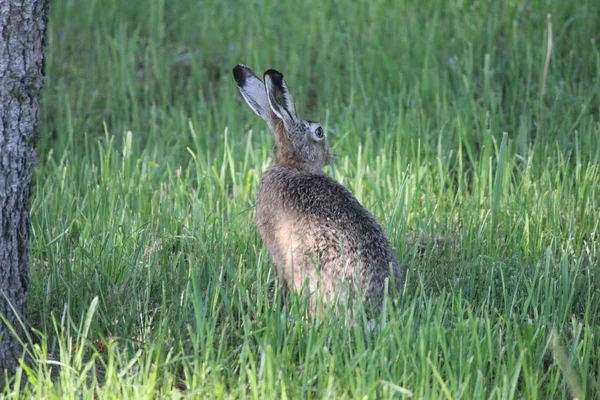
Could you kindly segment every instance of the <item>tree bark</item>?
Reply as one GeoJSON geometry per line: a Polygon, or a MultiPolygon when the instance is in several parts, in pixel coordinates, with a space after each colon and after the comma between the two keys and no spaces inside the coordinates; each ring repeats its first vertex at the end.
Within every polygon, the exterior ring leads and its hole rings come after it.
{"type": "MultiPolygon", "coordinates": [[[[39,94],[43,84],[44,64],[43,48],[46,42],[47,0],[0,0],[0,312],[22,338],[23,330],[17,318],[17,314],[22,318],[26,312],[26,299],[28,292],[28,241],[30,230],[30,188],[33,169],[37,162],[36,148],[39,105],[39,94]]],[[[5,373],[10,377],[13,373],[24,350],[19,341],[0,318],[0,393],[4,386],[5,373]]]]}

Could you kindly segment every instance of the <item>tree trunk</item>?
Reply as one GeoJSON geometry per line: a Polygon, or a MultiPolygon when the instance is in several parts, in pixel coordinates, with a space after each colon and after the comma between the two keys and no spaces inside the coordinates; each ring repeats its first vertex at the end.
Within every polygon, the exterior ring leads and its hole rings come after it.
{"type": "MultiPolygon", "coordinates": [[[[47,0],[0,0],[0,312],[22,338],[23,331],[14,310],[22,317],[26,312],[26,298],[28,291],[28,241],[30,229],[30,187],[33,169],[37,161],[36,153],[39,94],[43,84],[44,62],[43,47],[46,41],[47,9],[47,0]]],[[[24,349],[5,323],[0,318],[0,393],[3,389],[5,372],[11,377],[24,349]]]]}

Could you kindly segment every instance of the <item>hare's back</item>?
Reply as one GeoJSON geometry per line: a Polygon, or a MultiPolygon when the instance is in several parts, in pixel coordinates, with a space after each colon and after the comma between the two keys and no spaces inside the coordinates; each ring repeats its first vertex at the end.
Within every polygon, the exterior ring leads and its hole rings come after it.
{"type": "Polygon", "coordinates": [[[360,249],[362,258],[388,259],[397,265],[396,257],[382,227],[375,219],[358,201],[348,189],[323,173],[310,173],[280,166],[272,166],[265,170],[258,191],[258,208],[259,218],[276,218],[283,215],[297,220],[296,228],[316,239],[326,237],[338,243],[342,238],[350,248],[360,249]]]}
{"type": "Polygon", "coordinates": [[[348,189],[323,173],[311,173],[281,166],[271,166],[265,170],[258,189],[258,198],[259,206],[276,208],[281,212],[286,211],[326,220],[331,219],[342,224],[357,225],[358,221],[365,218],[373,218],[360,204],[348,189]]]}

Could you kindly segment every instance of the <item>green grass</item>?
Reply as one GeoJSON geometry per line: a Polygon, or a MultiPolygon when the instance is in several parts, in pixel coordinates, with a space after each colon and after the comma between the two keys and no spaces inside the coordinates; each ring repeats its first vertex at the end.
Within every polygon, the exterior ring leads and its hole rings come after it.
{"type": "Polygon", "coordinates": [[[599,3],[593,0],[576,2],[516,1],[449,2],[376,0],[347,3],[307,1],[169,1],[64,0],[52,2],[40,128],[40,159],[33,191],[28,325],[32,328],[22,386],[3,391],[6,398],[335,398],[500,399],[597,398],[600,379],[600,102],[599,3]],[[372,333],[325,310],[307,318],[305,298],[293,294],[285,299],[274,281],[270,259],[255,229],[255,191],[262,171],[270,162],[271,138],[264,123],[240,99],[230,69],[241,61],[259,72],[275,67],[284,73],[302,116],[324,122],[337,159],[326,171],[351,189],[384,225],[407,272],[405,293],[400,310],[385,309],[372,333]],[[548,12],[551,16],[553,45],[548,75],[544,76],[548,12]],[[417,245],[425,237],[425,254],[417,245]]]}

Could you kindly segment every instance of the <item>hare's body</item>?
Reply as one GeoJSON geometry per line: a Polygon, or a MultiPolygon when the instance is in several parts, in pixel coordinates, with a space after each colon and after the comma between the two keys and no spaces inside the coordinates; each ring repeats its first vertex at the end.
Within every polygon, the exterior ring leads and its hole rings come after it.
{"type": "Polygon", "coordinates": [[[357,290],[369,302],[379,302],[384,294],[385,281],[388,277],[390,287],[395,281],[399,292],[401,283],[398,260],[382,228],[371,214],[367,212],[346,188],[325,174],[300,171],[294,168],[276,165],[266,168],[259,186],[257,197],[257,224],[261,237],[266,244],[279,274],[291,289],[300,291],[305,284],[312,294],[320,287],[320,296],[324,301],[331,300],[344,287],[352,294],[357,290]]]}
{"type": "Polygon", "coordinates": [[[298,291],[306,287],[310,291],[313,307],[318,297],[326,304],[340,296],[356,300],[357,295],[377,306],[385,294],[386,280],[392,293],[392,283],[396,285],[396,293],[401,293],[402,282],[399,262],[383,229],[369,212],[365,210],[349,190],[322,172],[322,167],[331,161],[331,151],[319,123],[301,119],[297,116],[293,100],[281,73],[269,69],[264,76],[264,83],[247,67],[238,64],[233,70],[235,79],[245,100],[256,113],[265,119],[275,138],[274,164],[264,171],[257,193],[257,223],[260,235],[267,246],[280,277],[290,289],[298,291]]]}

